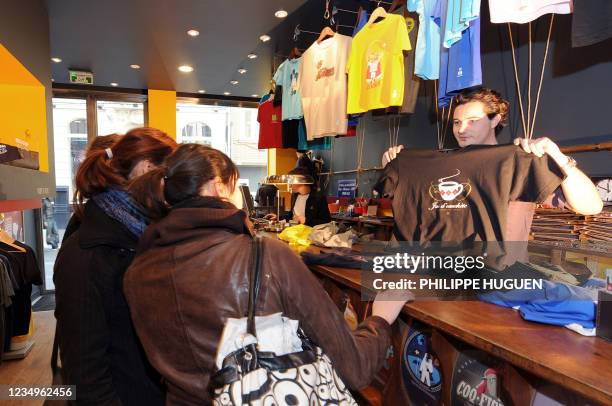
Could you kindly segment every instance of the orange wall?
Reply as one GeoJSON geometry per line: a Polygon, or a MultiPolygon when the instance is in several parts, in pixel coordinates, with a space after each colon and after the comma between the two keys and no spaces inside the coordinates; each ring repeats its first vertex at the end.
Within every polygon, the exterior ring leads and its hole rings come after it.
{"type": "Polygon", "coordinates": [[[149,89],[148,92],[148,126],[157,128],[165,132],[169,135],[176,139],[176,92],[174,91],[157,90],[149,89]]]}
{"type": "Polygon", "coordinates": [[[0,43],[0,143],[21,147],[39,153],[40,171],[49,172],[46,106],[45,87],[0,43]]]}

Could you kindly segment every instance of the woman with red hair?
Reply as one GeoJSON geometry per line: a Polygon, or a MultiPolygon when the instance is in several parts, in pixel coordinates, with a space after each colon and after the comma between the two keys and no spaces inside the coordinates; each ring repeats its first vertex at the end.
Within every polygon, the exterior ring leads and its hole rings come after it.
{"type": "Polygon", "coordinates": [[[133,259],[138,241],[149,221],[147,214],[126,190],[129,181],[159,166],[176,147],[175,141],[162,131],[151,128],[137,128],[128,132],[107,148],[91,150],[79,168],[76,178],[77,214],[80,224],[78,229],[65,240],[58,254],[54,270],[56,297],[57,336],[59,344],[63,383],[76,386],[77,404],[162,405],[165,401],[165,393],[157,374],[149,364],[135,333],[122,287],[123,275],[133,259]]]}

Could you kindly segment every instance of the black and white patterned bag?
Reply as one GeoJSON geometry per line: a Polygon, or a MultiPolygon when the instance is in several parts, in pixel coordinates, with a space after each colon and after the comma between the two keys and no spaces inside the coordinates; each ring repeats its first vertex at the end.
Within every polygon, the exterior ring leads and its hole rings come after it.
{"type": "MultiPolygon", "coordinates": [[[[222,367],[211,378],[210,384],[214,406],[255,405],[270,406],[293,405],[324,405],[328,404],[352,406],[357,404],[350,392],[336,372],[330,359],[299,329],[298,334],[302,342],[302,351],[277,356],[272,352],[259,351],[256,344],[249,344],[231,353],[224,358],[222,367]]],[[[260,239],[256,238],[253,244],[253,264],[250,278],[247,333],[255,337],[255,306],[259,284],[260,263],[262,244],[260,239]]]]}

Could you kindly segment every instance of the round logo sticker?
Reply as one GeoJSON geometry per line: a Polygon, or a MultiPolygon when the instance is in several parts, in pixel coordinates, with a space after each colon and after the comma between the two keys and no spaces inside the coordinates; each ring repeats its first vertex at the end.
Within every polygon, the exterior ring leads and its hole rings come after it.
{"type": "Polygon", "coordinates": [[[440,363],[438,358],[432,351],[429,344],[429,335],[418,330],[411,330],[402,353],[402,367],[404,382],[407,391],[412,399],[414,404],[437,405],[441,402],[442,375],[440,369],[440,363]]]}
{"type": "Polygon", "coordinates": [[[459,354],[454,369],[451,391],[452,406],[505,406],[499,395],[499,391],[500,385],[498,381],[498,372],[495,368],[490,366],[482,353],[475,351],[467,351],[459,354]]]}

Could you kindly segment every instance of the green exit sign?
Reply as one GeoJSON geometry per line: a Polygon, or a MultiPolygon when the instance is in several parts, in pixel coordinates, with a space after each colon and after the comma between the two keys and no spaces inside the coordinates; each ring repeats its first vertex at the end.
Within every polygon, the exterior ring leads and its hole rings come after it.
{"type": "Polygon", "coordinates": [[[93,72],[83,71],[69,70],[69,73],[70,83],[81,84],[92,85],[93,83],[93,72]]]}

